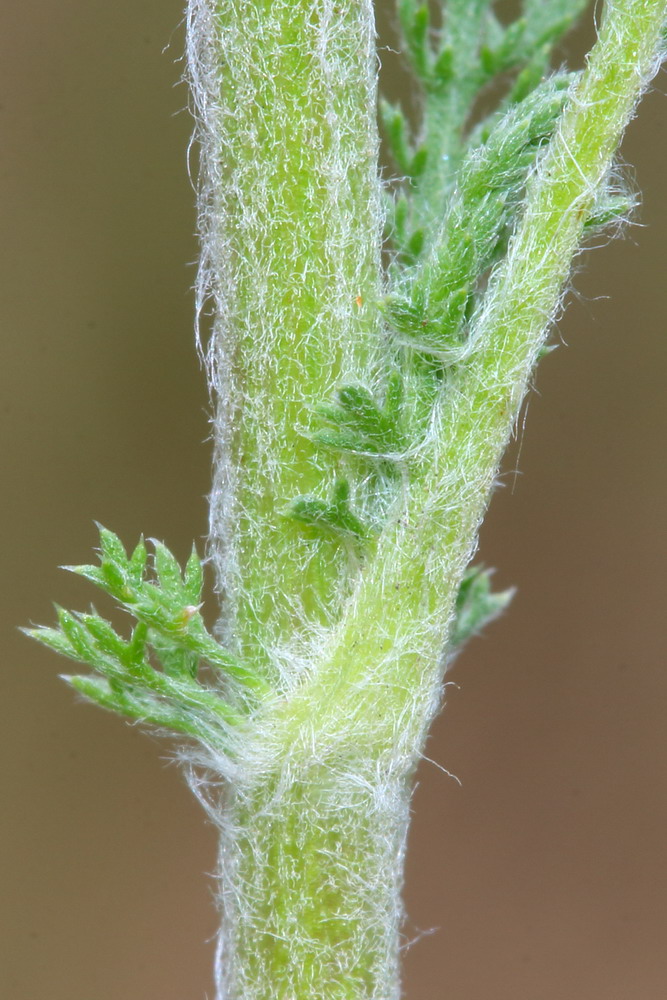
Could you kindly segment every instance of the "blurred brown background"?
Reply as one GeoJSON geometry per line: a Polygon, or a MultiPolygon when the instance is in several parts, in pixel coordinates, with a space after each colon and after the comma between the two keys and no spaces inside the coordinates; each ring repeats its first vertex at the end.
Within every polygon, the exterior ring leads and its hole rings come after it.
{"type": "MultiPolygon", "coordinates": [[[[0,7],[3,238],[1,254],[3,537],[0,895],[0,997],[9,1000],[178,1000],[211,997],[212,937],[216,923],[205,873],[214,867],[215,839],[169,758],[169,745],[75,700],[56,674],[67,666],[19,635],[17,624],[52,620],[51,600],[82,608],[92,598],[88,587],[55,569],[59,564],[88,561],[98,518],[129,542],[141,532],[166,539],[180,557],[205,533],[209,451],[204,382],[193,348],[191,287],[195,254],[193,198],[186,175],[185,151],[191,128],[177,58],[182,51],[181,1],[26,0],[0,7]]],[[[427,753],[462,779],[462,789],[431,764],[421,770],[408,865],[409,948],[405,961],[408,1000],[654,1000],[667,992],[667,868],[663,833],[667,816],[667,671],[665,667],[665,433],[667,199],[663,198],[667,116],[663,75],[631,128],[623,151],[645,195],[640,220],[627,239],[592,254],[559,332],[566,344],[543,364],[520,443],[510,457],[481,540],[481,558],[498,568],[498,583],[519,587],[513,610],[456,663],[446,711],[436,726],[427,753]]]]}

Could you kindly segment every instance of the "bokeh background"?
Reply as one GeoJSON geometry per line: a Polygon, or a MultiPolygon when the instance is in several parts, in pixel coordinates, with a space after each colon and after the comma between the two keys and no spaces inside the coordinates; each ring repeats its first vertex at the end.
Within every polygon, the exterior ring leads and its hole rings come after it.
{"type": "MultiPolygon", "coordinates": [[[[206,392],[193,345],[194,208],[184,154],[191,130],[179,60],[183,44],[181,0],[25,0],[0,6],[1,255],[2,556],[0,997],[10,1000],[177,1000],[211,997],[212,936],[217,926],[207,874],[215,864],[215,838],[170,760],[169,744],[75,700],[56,676],[66,665],[20,636],[16,625],[52,620],[51,599],[79,608],[90,602],[90,590],[55,567],[89,560],[97,518],[129,542],[141,532],[167,540],[181,558],[205,532],[209,455],[206,392]]],[[[434,728],[427,755],[462,779],[461,788],[432,763],[421,768],[408,861],[406,995],[411,1000],[655,1000],[667,989],[667,861],[663,844],[667,810],[667,672],[665,668],[666,318],[667,200],[664,195],[667,116],[664,75],[645,101],[623,147],[644,195],[639,222],[624,239],[589,256],[557,335],[565,345],[543,364],[481,538],[481,559],[498,568],[497,583],[519,587],[511,613],[468,648],[451,673],[446,710],[434,728]]]]}

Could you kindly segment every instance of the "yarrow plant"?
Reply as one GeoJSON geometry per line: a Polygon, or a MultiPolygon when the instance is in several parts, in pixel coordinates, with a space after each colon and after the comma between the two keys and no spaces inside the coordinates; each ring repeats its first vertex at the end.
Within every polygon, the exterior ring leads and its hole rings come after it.
{"type": "Polygon", "coordinates": [[[199,214],[202,253],[197,292],[197,315],[214,314],[205,355],[215,409],[215,447],[209,548],[221,610],[213,635],[201,618],[202,564],[195,551],[182,570],[165,546],[155,541],[150,557],[142,540],[129,554],[113,532],[100,528],[100,564],[72,567],[128,611],[136,624],[124,638],[99,614],[58,611],[58,627],[29,630],[43,644],[92,670],[65,678],[86,699],[133,719],[176,733],[188,781],[220,832],[219,891],[222,919],[216,968],[219,1000],[396,1000],[400,995],[401,884],[412,777],[441,697],[445,667],[462,644],[506,608],[512,593],[493,593],[490,571],[469,565],[497,470],[529,381],[561,302],[572,262],[589,233],[624,219],[633,203],[614,170],[614,152],[639,97],[661,63],[667,0],[609,0],[583,72],[553,71],[555,49],[586,7],[584,0],[524,0],[514,20],[490,0],[396,1],[396,44],[414,81],[411,113],[382,99],[376,119],[377,58],[372,0],[189,0],[187,49],[200,155],[199,214]],[[395,173],[388,179],[379,169],[380,134],[395,173]]]}

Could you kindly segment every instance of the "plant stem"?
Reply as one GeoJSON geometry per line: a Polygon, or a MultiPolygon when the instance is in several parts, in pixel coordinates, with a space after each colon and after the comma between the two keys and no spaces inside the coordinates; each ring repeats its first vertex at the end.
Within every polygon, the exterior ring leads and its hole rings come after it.
{"type": "Polygon", "coordinates": [[[372,700],[381,745],[393,742],[396,722],[414,704],[418,731],[424,726],[423,705],[433,705],[433,688],[440,685],[444,626],[451,616],[460,579],[474,548],[478,526],[485,511],[498,465],[512,430],[537,355],[560,301],[588,214],[609,171],[620,136],[645,85],[656,70],[667,9],[666,0],[623,0],[607,5],[604,22],[585,71],[564,112],[560,125],[528,188],[524,214],[505,261],[496,274],[470,335],[476,346],[470,358],[455,369],[443,389],[434,420],[431,444],[415,474],[401,510],[388,526],[337,631],[337,641],[303,697],[308,706],[323,705],[349,723],[351,712],[363,719],[371,717],[369,704],[360,705],[360,684],[372,700]],[[335,686],[335,700],[323,696],[335,686]]]}
{"type": "MultiPolygon", "coordinates": [[[[424,167],[436,152],[423,183],[415,166],[405,189],[447,211],[444,223],[435,222],[423,257],[412,233],[404,270],[398,258],[382,277],[372,0],[189,0],[189,58],[202,147],[200,207],[203,251],[198,307],[211,295],[216,313],[208,361],[218,401],[211,543],[225,605],[225,645],[209,634],[200,613],[203,571],[195,550],[183,570],[161,542],[127,551],[114,533],[100,527],[100,564],[70,567],[111,596],[137,620],[128,640],[95,613],[58,612],[58,628],[30,629],[32,637],[94,672],[67,678],[75,689],[100,706],[192,737],[184,755],[193,789],[221,831],[220,892],[224,916],[217,972],[219,1000],[398,1000],[403,858],[413,775],[430,721],[440,705],[448,632],[453,647],[505,606],[508,594],[490,594],[488,574],[468,565],[502,455],[590,216],[611,205],[608,177],[619,138],[659,59],[667,15],[667,0],[609,1],[598,40],[574,89],[565,75],[538,82],[552,49],[539,47],[523,97],[506,96],[507,112],[481,123],[482,146],[466,130],[478,89],[509,68],[527,67],[531,39],[561,36],[582,0],[526,0],[518,26],[505,28],[493,18],[491,0],[451,0],[442,38],[428,29],[429,7],[415,0],[399,0],[413,64],[428,94],[426,149],[403,157],[401,118],[392,127],[399,160],[424,167]],[[449,59],[457,78],[442,108],[433,110],[438,86],[445,96],[449,59]],[[462,163],[453,181],[441,156],[445,148],[462,163]]],[[[397,249],[411,222],[396,205],[397,249]]]]}
{"type": "Polygon", "coordinates": [[[338,594],[341,565],[339,546],[324,538],[315,547],[283,513],[293,497],[320,488],[320,464],[308,435],[313,407],[327,397],[347,372],[366,369],[378,344],[380,275],[380,189],[377,174],[377,128],[375,122],[375,53],[372,0],[338,5],[312,0],[219,0],[209,28],[214,34],[213,104],[219,125],[210,158],[223,181],[214,193],[208,232],[216,247],[211,263],[220,278],[219,312],[213,343],[217,373],[224,372],[225,391],[216,423],[225,445],[218,451],[210,527],[221,589],[233,607],[228,611],[229,635],[242,654],[264,659],[266,647],[286,640],[308,620],[328,623],[338,594]],[[227,428],[231,420],[235,427],[231,442],[227,428]]]}
{"type": "Polygon", "coordinates": [[[655,68],[667,8],[664,0],[625,0],[608,5],[600,36],[552,141],[529,184],[524,215],[472,328],[475,351],[447,377],[435,410],[430,440],[413,466],[399,507],[385,529],[321,657],[290,696],[268,705],[255,723],[253,750],[246,748],[239,778],[223,815],[223,898],[227,915],[220,989],[231,1000],[394,1000],[399,996],[398,959],[403,848],[411,777],[430,721],[440,702],[444,634],[503,452],[517,416],[538,351],[559,304],[582,229],[638,97],[655,68]]]}
{"type": "Polygon", "coordinates": [[[365,783],[355,762],[352,773],[313,759],[261,781],[235,787],[227,803],[222,838],[220,876],[224,919],[219,957],[219,996],[241,1000],[316,1000],[359,1000],[370,997],[385,1000],[397,996],[402,867],[409,798],[405,782],[365,783]]]}

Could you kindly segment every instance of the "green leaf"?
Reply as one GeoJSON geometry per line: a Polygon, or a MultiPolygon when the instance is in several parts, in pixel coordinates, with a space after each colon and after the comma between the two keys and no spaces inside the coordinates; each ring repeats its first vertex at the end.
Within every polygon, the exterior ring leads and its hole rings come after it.
{"type": "Polygon", "coordinates": [[[192,605],[196,605],[200,604],[203,585],[203,567],[196,550],[193,545],[192,551],[185,568],[184,579],[184,583],[185,595],[192,605]]]}
{"type": "Polygon", "coordinates": [[[61,675],[63,679],[80,694],[98,706],[136,720],[185,734],[194,737],[201,735],[201,728],[194,719],[190,719],[184,714],[168,704],[157,699],[132,693],[126,689],[115,690],[107,680],[91,676],[81,675],[61,675]]]}
{"type": "Polygon", "coordinates": [[[83,577],[102,589],[107,590],[107,581],[102,571],[101,567],[93,565],[66,565],[61,568],[67,571],[83,577]]]}
{"type": "Polygon", "coordinates": [[[607,226],[619,223],[628,219],[637,206],[637,200],[628,192],[605,192],[598,200],[585,224],[585,230],[589,232],[601,229],[607,226]]]}
{"type": "Polygon", "coordinates": [[[521,62],[525,57],[525,46],[524,41],[528,24],[526,17],[520,17],[508,25],[495,49],[497,72],[505,71],[521,62]]]}
{"type": "Polygon", "coordinates": [[[555,351],[559,346],[558,344],[544,344],[538,351],[536,360],[539,361],[546,357],[555,351]]]}
{"type": "Polygon", "coordinates": [[[414,179],[420,177],[423,173],[426,167],[428,159],[428,152],[425,146],[420,146],[415,152],[409,165],[408,170],[409,176],[414,179]]]}
{"type": "Polygon", "coordinates": [[[359,385],[345,385],[338,390],[334,404],[322,404],[316,408],[316,413],[330,425],[331,429],[316,431],[312,436],[314,442],[335,450],[382,458],[396,457],[406,446],[401,427],[402,381],[399,371],[394,371],[388,379],[384,402],[381,406],[369,390],[359,385]]]}
{"type": "MultiPolygon", "coordinates": [[[[421,226],[412,227],[412,213],[411,204],[403,192],[396,195],[387,195],[387,238],[398,252],[402,264],[414,264],[421,254],[425,244],[425,229],[421,226]]],[[[413,163],[410,168],[414,177],[424,169],[426,164],[425,157],[427,153],[424,149],[424,163],[413,163]]],[[[417,153],[415,159],[420,155],[417,153]]]]}
{"type": "Polygon", "coordinates": [[[165,595],[185,604],[185,592],[180,567],[176,559],[163,543],[153,539],[155,569],[159,586],[165,595]]]}
{"type": "Polygon", "coordinates": [[[480,48],[479,53],[480,65],[483,70],[488,76],[492,76],[498,71],[500,64],[497,53],[484,44],[480,48]]]}
{"type": "Polygon", "coordinates": [[[151,636],[151,645],[166,674],[176,677],[185,677],[196,678],[198,670],[199,660],[198,655],[182,647],[176,646],[162,635],[152,631],[151,636]]]}
{"type": "Polygon", "coordinates": [[[466,570],[457,595],[454,623],[450,634],[449,651],[458,650],[473,636],[479,633],[492,621],[504,612],[514,596],[514,589],[494,593],[491,589],[491,578],[493,571],[477,565],[466,570]]]}
{"type": "MultiPolygon", "coordinates": [[[[124,640],[107,621],[94,612],[80,615],[57,607],[60,629],[42,628],[26,630],[27,634],[59,653],[77,661],[87,663],[97,672],[89,677],[68,678],[71,684],[93,702],[120,713],[214,741],[224,735],[215,728],[221,723],[240,720],[216,689],[203,686],[196,679],[200,659],[215,667],[234,688],[234,695],[248,709],[253,701],[268,694],[268,686],[257,671],[228,652],[207,632],[199,611],[202,583],[202,568],[194,547],[183,574],[176,559],[162,543],[155,541],[152,566],[147,565],[146,549],[142,539],[129,560],[117,536],[100,526],[101,566],[65,567],[95,583],[110,594],[138,620],[129,641],[124,640]]],[[[353,516],[344,510],[343,499],[338,495],[339,513],[350,531],[353,516]]]]}
{"type": "Polygon", "coordinates": [[[134,550],[130,558],[128,566],[130,578],[135,585],[141,582],[146,569],[147,559],[147,550],[142,537],[134,550]]]}
{"type": "Polygon", "coordinates": [[[102,653],[113,656],[121,662],[128,652],[128,644],[124,642],[109,623],[96,614],[82,615],[78,616],[82,624],[96,643],[102,653]]]}
{"type": "Polygon", "coordinates": [[[441,50],[433,66],[433,74],[441,85],[449,83],[453,79],[454,65],[453,51],[451,46],[446,45],[441,50]]]}
{"type": "Polygon", "coordinates": [[[57,615],[62,633],[68,640],[76,658],[85,662],[93,661],[96,657],[96,650],[92,638],[88,633],[85,627],[80,623],[75,615],[56,605],[57,615]]]}
{"type": "Polygon", "coordinates": [[[100,543],[103,560],[107,560],[121,567],[127,566],[128,560],[125,549],[118,536],[102,526],[98,524],[100,536],[100,543]]]}
{"type": "Polygon", "coordinates": [[[409,174],[413,155],[407,138],[408,126],[404,115],[400,107],[381,98],[379,105],[380,117],[390,150],[398,168],[403,174],[409,174]]]}
{"type": "Polygon", "coordinates": [[[424,248],[425,242],[425,232],[423,228],[419,228],[414,230],[407,241],[403,252],[410,262],[416,262],[420,256],[424,248]]]}
{"type": "Polygon", "coordinates": [[[537,50],[531,59],[518,74],[509,95],[508,104],[517,104],[526,99],[538,86],[544,74],[550,58],[550,50],[548,46],[537,50]]]}
{"type": "Polygon", "coordinates": [[[525,41],[526,47],[538,46],[548,43],[553,47],[576,22],[588,5],[588,0],[551,0],[547,3],[543,0],[523,0],[523,12],[526,23],[525,41]]]}
{"type": "Polygon", "coordinates": [[[22,630],[26,635],[34,639],[43,645],[64,656],[76,659],[76,652],[73,648],[69,640],[60,629],[56,629],[44,626],[22,630]]]}
{"type": "Polygon", "coordinates": [[[368,530],[352,509],[349,502],[350,492],[349,483],[344,479],[338,479],[333,488],[331,501],[328,502],[312,495],[304,495],[295,499],[286,512],[288,516],[304,525],[315,529],[321,533],[336,537],[342,540],[363,541],[368,535],[368,530]]]}
{"type": "Polygon", "coordinates": [[[484,277],[506,243],[516,218],[526,179],[543,144],[552,134],[574,78],[572,74],[550,78],[521,103],[510,108],[495,124],[486,142],[469,151],[456,176],[456,188],[441,230],[428,255],[412,268],[405,269],[396,288],[387,299],[387,317],[391,326],[402,336],[400,343],[440,359],[444,365],[455,362],[461,357],[465,324],[474,306],[477,286],[482,293],[485,287],[484,277]]]}
{"type": "Polygon", "coordinates": [[[148,633],[148,627],[143,623],[139,623],[133,630],[127,649],[128,659],[128,664],[136,666],[143,664],[146,659],[146,648],[148,633]]]}
{"type": "Polygon", "coordinates": [[[119,597],[125,594],[129,595],[130,591],[127,591],[127,583],[128,579],[126,573],[121,569],[117,563],[103,559],[101,566],[101,570],[105,588],[112,596],[119,597]]]}
{"type": "Polygon", "coordinates": [[[398,9],[399,24],[406,44],[406,53],[417,76],[425,81],[429,79],[432,57],[429,44],[430,13],[427,5],[410,0],[399,0],[398,9]]]}

